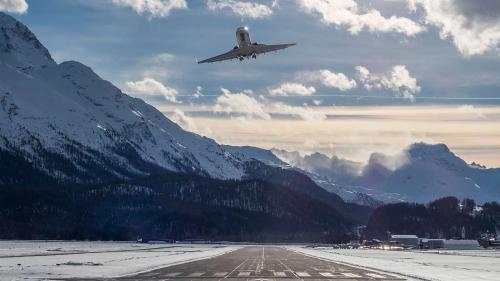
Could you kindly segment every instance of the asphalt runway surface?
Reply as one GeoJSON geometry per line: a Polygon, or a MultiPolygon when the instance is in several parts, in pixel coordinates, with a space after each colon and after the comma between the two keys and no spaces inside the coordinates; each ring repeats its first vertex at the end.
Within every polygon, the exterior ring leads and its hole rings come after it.
{"type": "Polygon", "coordinates": [[[309,281],[318,280],[405,280],[384,273],[376,272],[370,270],[346,265],[311,257],[279,247],[269,246],[250,246],[213,258],[163,268],[131,276],[104,280],[128,281],[135,280],[145,280],[212,281],[241,281],[245,280],[258,281],[267,281],[305,280],[309,281]]]}

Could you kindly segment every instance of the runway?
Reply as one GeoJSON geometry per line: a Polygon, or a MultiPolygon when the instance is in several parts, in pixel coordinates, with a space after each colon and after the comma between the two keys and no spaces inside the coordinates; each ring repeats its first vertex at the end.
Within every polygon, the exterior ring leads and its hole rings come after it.
{"type": "Polygon", "coordinates": [[[276,280],[280,281],[293,280],[305,280],[309,281],[318,280],[405,280],[390,275],[365,269],[345,265],[308,256],[279,247],[271,246],[250,246],[213,258],[159,269],[137,275],[119,278],[102,280],[120,280],[124,281],[137,280],[149,280],[214,281],[241,281],[245,280],[260,281],[267,281],[276,280]]]}

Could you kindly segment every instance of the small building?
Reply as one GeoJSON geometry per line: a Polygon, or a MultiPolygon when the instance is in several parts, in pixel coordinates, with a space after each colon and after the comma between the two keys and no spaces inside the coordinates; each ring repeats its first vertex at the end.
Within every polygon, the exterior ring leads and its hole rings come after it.
{"type": "Polygon", "coordinates": [[[420,242],[419,238],[415,235],[391,235],[390,243],[391,242],[397,242],[406,248],[419,248],[420,246],[420,242]]]}
{"type": "Polygon", "coordinates": [[[439,249],[444,248],[444,240],[442,239],[422,239],[421,242],[421,248],[424,249],[439,249]]]}

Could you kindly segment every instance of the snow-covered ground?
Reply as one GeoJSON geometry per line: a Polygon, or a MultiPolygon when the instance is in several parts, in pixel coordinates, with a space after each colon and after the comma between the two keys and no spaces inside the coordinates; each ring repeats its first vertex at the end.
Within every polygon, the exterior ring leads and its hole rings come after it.
{"type": "Polygon", "coordinates": [[[349,249],[334,249],[326,247],[318,248],[310,248],[298,246],[290,246],[289,249],[313,256],[347,264],[398,274],[417,280],[461,281],[482,280],[487,280],[496,281],[500,280],[500,251],[490,250],[459,250],[405,251],[392,251],[359,249],[355,250],[349,249]]]}
{"type": "Polygon", "coordinates": [[[0,241],[0,280],[49,280],[53,278],[83,277],[92,278],[122,276],[150,270],[171,265],[203,259],[212,257],[233,251],[240,247],[236,246],[177,244],[142,244],[127,242],[69,242],[47,241],[0,241]]]}

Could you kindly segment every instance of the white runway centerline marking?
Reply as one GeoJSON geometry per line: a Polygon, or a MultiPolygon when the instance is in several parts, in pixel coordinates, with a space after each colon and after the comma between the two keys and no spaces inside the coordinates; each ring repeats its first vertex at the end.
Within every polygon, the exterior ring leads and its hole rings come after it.
{"type": "Polygon", "coordinates": [[[374,278],[380,278],[384,279],[388,277],[374,273],[366,273],[366,275],[374,278]]]}
{"type": "Polygon", "coordinates": [[[284,272],[274,272],[274,276],[279,277],[286,277],[286,273],[284,272]]]}
{"type": "Polygon", "coordinates": [[[188,275],[190,277],[198,277],[202,276],[205,272],[195,272],[188,275]]]}
{"type": "Polygon", "coordinates": [[[249,277],[251,273],[252,272],[247,271],[245,272],[240,272],[238,273],[238,277],[249,277]]]}
{"type": "Polygon", "coordinates": [[[229,273],[227,272],[217,272],[212,276],[217,277],[223,277],[227,275],[229,273]]]}
{"type": "Polygon", "coordinates": [[[321,275],[325,277],[334,277],[334,275],[332,273],[328,272],[320,272],[320,276],[321,275]]]}
{"type": "Polygon", "coordinates": [[[340,273],[343,275],[347,277],[357,278],[361,278],[363,276],[357,275],[359,274],[349,273],[340,273]]]}
{"type": "Polygon", "coordinates": [[[309,273],[305,272],[296,272],[297,275],[301,277],[310,277],[311,275],[309,273]]]}

